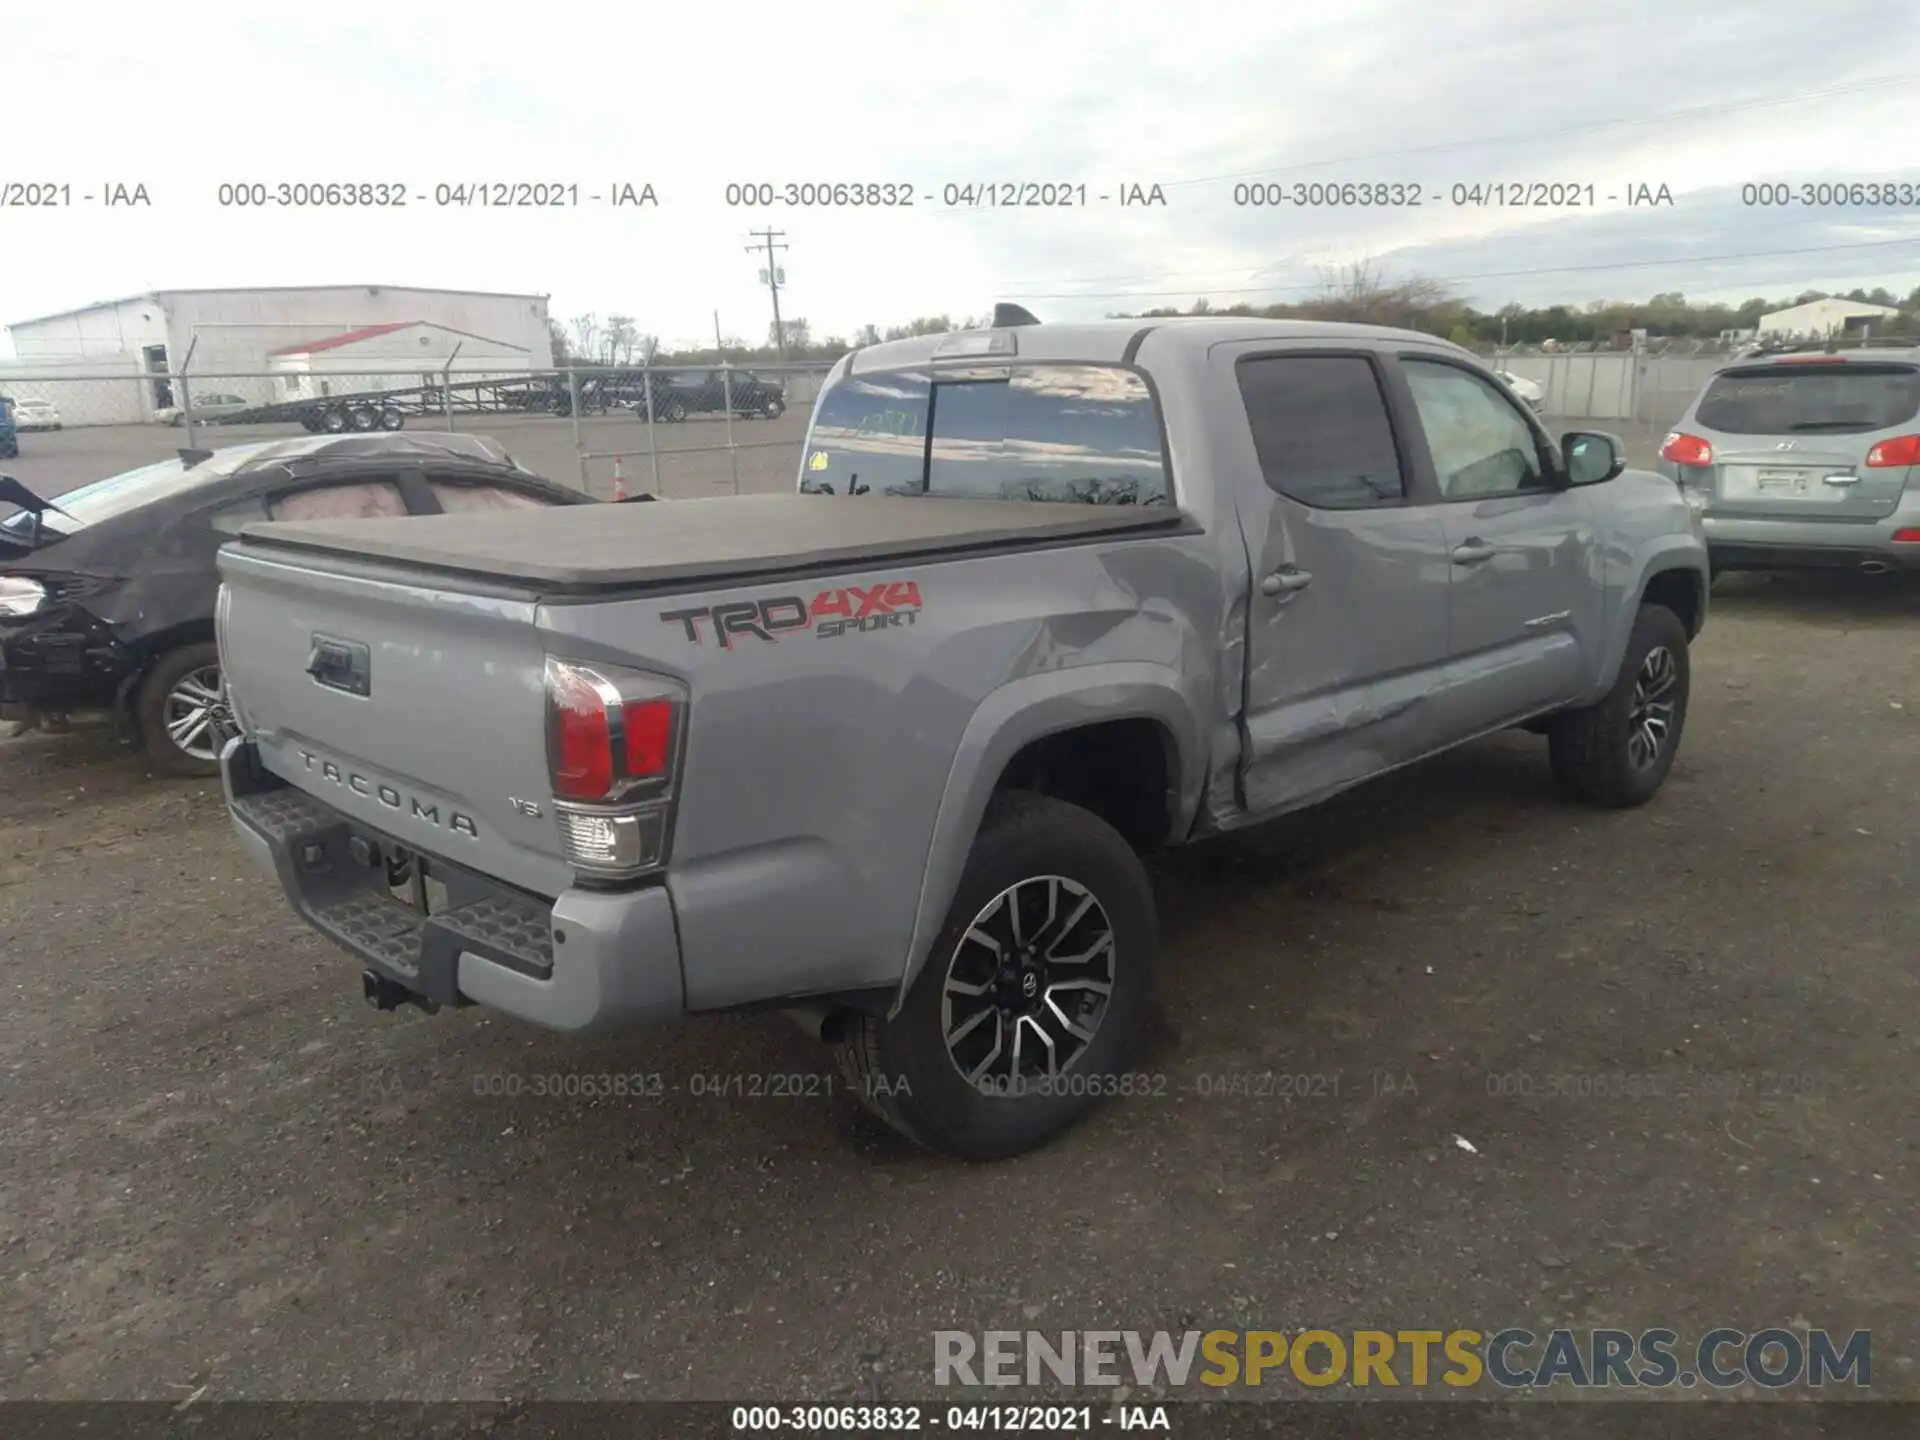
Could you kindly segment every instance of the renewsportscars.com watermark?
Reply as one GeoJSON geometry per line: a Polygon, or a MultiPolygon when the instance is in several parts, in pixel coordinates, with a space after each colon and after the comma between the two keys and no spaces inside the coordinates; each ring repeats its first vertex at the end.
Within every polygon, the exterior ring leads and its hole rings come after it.
{"type": "Polygon", "coordinates": [[[942,1386],[1082,1385],[1184,1388],[1276,1385],[1378,1387],[1474,1387],[1487,1383],[1504,1390],[1570,1388],[1732,1389],[1748,1384],[1765,1388],[1850,1386],[1862,1390],[1871,1384],[1870,1331],[1855,1330],[1839,1342],[1825,1329],[1765,1328],[1751,1332],[1720,1326],[1687,1343],[1675,1330],[1554,1329],[1543,1335],[1515,1327],[1489,1333],[1471,1329],[1247,1331],[934,1331],[935,1384],[942,1386]]]}

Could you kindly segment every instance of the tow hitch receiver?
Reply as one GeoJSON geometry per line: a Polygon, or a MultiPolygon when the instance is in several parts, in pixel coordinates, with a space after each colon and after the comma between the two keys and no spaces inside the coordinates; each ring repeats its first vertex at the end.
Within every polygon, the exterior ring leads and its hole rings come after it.
{"type": "Polygon", "coordinates": [[[398,983],[371,970],[363,970],[363,994],[368,1004],[381,1011],[392,1011],[404,1005],[415,1005],[429,1013],[436,1013],[440,1008],[439,1004],[398,983]]]}

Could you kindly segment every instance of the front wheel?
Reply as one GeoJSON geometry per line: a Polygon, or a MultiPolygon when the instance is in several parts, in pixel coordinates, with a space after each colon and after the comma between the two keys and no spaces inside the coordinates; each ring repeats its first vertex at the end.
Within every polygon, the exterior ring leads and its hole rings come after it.
{"type": "Polygon", "coordinates": [[[1684,727],[1690,688],[1690,660],[1687,630],[1675,613],[1661,605],[1644,604],[1639,608],[1613,689],[1597,705],[1556,717],[1549,732],[1550,757],[1556,779],[1567,798],[1607,808],[1630,808],[1645,803],[1658,791],[1672,766],[1684,727]]]}
{"type": "Polygon", "coordinates": [[[234,731],[222,685],[216,645],[210,642],[185,645],[164,654],[155,661],[140,684],[134,703],[134,719],[144,750],[157,769],[170,775],[207,776],[218,774],[220,750],[234,731]]]}
{"type": "Polygon", "coordinates": [[[1124,1071],[1143,1027],[1157,945],[1157,924],[1150,882],[1138,857],[1114,828],[1084,809],[1036,793],[1004,792],[987,812],[941,933],[898,1013],[891,1017],[859,1016],[838,1044],[842,1075],[858,1097],[903,1134],[927,1147],[966,1159],[1005,1158],[1036,1148],[1070,1126],[1103,1097],[1130,1093],[1124,1071]]]}

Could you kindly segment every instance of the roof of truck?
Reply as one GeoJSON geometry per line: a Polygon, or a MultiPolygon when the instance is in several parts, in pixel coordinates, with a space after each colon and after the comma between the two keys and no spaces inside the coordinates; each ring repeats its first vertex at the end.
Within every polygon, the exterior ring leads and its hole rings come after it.
{"type": "Polygon", "coordinates": [[[1255,340],[1298,341],[1350,341],[1357,344],[1408,343],[1470,354],[1440,337],[1411,330],[1351,323],[1213,316],[1116,319],[1081,323],[1045,323],[991,331],[947,332],[882,343],[855,351],[849,368],[856,373],[913,366],[950,358],[940,352],[963,335],[1003,335],[1012,337],[1015,354],[951,355],[955,363],[987,364],[1026,361],[1123,362],[1152,334],[1157,348],[1170,340],[1186,349],[1203,350],[1218,343],[1255,340]]]}

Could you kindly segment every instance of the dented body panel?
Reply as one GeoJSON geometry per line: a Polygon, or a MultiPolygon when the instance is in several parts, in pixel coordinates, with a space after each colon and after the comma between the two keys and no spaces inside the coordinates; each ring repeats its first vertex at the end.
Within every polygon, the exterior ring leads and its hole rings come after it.
{"type": "MultiPolygon", "coordinates": [[[[848,377],[940,376],[942,336],[869,348],[840,362],[824,387],[801,463],[801,494],[683,502],[595,516],[548,514],[510,523],[476,516],[255,527],[221,558],[229,593],[221,645],[244,735],[229,756],[229,793],[248,846],[262,854],[250,798],[262,784],[299,790],[340,824],[478,869],[569,921],[550,976],[506,978],[494,958],[462,954],[462,994],[565,1029],[607,1025],[661,1014],[859,994],[901,998],[930,954],[992,795],[1033,744],[1120,720],[1147,727],[1165,761],[1157,838],[1175,844],[1279,815],[1484,733],[1587,702],[1606,691],[1650,577],[1681,577],[1695,630],[1705,618],[1705,547],[1676,487],[1643,474],[1448,503],[1396,364],[1408,355],[1479,369],[1466,353],[1424,335],[1350,327],[1211,322],[1019,329],[1012,368],[1072,364],[1121,368],[1150,388],[1168,488],[1148,504],[1096,505],[903,494],[872,461],[872,494],[825,447],[821,406],[848,377]],[[546,657],[661,676],[688,697],[669,864],[622,893],[569,876],[546,799],[539,670],[546,657]],[[1275,354],[1371,355],[1387,389],[1406,489],[1403,504],[1341,509],[1304,504],[1268,482],[1236,375],[1241,360],[1275,354]],[[370,646],[371,694],[320,693],[305,666],[316,630],[370,646]],[[568,975],[568,965],[629,965],[672,984],[568,975]],[[420,803],[469,818],[476,835],[431,828],[413,812],[420,803]],[[612,935],[645,931],[656,949],[622,959],[612,935]]],[[[1551,466],[1560,456],[1524,406],[1515,405],[1551,466]]]]}

